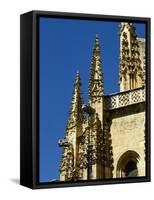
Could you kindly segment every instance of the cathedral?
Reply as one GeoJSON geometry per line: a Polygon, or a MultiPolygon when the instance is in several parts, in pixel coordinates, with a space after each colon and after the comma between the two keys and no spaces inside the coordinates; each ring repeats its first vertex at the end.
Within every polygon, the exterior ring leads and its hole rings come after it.
{"type": "Polygon", "coordinates": [[[68,119],[64,139],[60,139],[58,143],[62,150],[60,165],[60,181],[96,180],[144,176],[146,175],[146,168],[145,161],[146,157],[145,130],[145,114],[146,110],[145,99],[146,69],[145,38],[141,38],[137,37],[134,25],[131,23],[122,22],[120,25],[120,44],[119,79],[120,91],[116,93],[106,95],[104,92],[103,67],[101,62],[99,37],[96,34],[93,50],[89,82],[88,101],[85,105],[81,93],[81,80],[79,72],[77,72],[74,85],[74,90],[68,119]]]}

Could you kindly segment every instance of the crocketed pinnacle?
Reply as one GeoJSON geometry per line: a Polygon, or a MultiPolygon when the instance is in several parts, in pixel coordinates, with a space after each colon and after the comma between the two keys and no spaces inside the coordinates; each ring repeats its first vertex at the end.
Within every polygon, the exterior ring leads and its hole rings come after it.
{"type": "Polygon", "coordinates": [[[81,93],[81,80],[79,71],[77,71],[75,80],[74,85],[74,90],[71,103],[69,117],[67,127],[67,129],[69,129],[74,126],[77,125],[78,122],[82,122],[84,117],[83,116],[83,111],[82,109],[83,101],[81,93]]]}
{"type": "Polygon", "coordinates": [[[136,36],[136,31],[134,25],[133,27],[133,23],[125,22],[121,22],[120,25],[120,36],[122,34],[125,27],[126,27],[126,29],[130,32],[131,36],[131,37],[136,38],[137,34],[136,36]]]}
{"type": "Polygon", "coordinates": [[[90,74],[89,87],[89,99],[91,99],[94,97],[100,96],[99,97],[103,95],[104,88],[103,87],[103,81],[102,68],[100,52],[100,44],[98,35],[96,35],[95,41],[93,49],[93,52],[91,66],[90,74]]]}
{"type": "Polygon", "coordinates": [[[142,73],[141,60],[139,46],[139,44],[135,30],[135,28],[132,23],[130,23],[122,22],[120,28],[120,56],[119,73],[119,77],[120,89],[121,91],[133,89],[139,84],[137,82],[138,78],[138,74],[141,78],[142,73]]]}

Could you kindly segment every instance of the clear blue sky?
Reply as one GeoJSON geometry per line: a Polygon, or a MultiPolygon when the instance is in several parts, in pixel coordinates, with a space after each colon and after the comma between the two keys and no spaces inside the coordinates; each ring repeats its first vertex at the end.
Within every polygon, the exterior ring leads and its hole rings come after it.
{"type": "MultiPolygon", "coordinates": [[[[100,39],[102,63],[103,65],[104,81],[105,93],[108,94],[119,91],[118,82],[119,47],[119,23],[117,22],[89,21],[91,20],[79,20],[48,18],[41,17],[40,20],[40,75],[40,150],[40,182],[47,182],[53,179],[59,179],[59,169],[61,154],[61,149],[58,145],[58,140],[64,138],[66,124],[73,90],[74,79],[77,71],[79,69],[82,81],[82,91],[85,104],[87,101],[88,83],[90,66],[92,55],[92,50],[96,34],[98,34],[100,39]]],[[[145,24],[135,24],[138,36],[145,37],[145,24]]]]}

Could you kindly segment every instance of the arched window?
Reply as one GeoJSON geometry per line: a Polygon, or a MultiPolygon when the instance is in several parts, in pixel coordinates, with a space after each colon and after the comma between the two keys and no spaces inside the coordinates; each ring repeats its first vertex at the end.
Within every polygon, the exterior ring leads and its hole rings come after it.
{"type": "Polygon", "coordinates": [[[134,151],[128,151],[121,155],[121,157],[119,159],[117,166],[116,176],[120,178],[129,177],[137,177],[138,175],[138,170],[137,166],[139,159],[139,155],[134,151]]]}

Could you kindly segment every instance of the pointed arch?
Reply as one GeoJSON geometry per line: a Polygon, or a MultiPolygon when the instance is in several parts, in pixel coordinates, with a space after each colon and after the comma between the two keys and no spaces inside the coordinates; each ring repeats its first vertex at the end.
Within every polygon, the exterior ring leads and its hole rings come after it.
{"type": "Polygon", "coordinates": [[[140,160],[140,157],[138,153],[134,151],[130,150],[127,151],[121,155],[119,159],[117,164],[116,175],[117,178],[133,177],[137,177],[138,175],[138,164],[140,160]]]}

